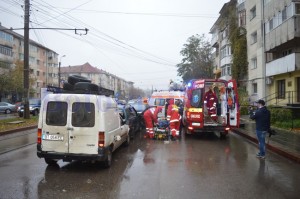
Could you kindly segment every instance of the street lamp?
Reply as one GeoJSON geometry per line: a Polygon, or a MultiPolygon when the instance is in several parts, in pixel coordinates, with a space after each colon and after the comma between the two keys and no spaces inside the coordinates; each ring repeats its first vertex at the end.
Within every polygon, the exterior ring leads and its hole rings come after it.
{"type": "Polygon", "coordinates": [[[58,87],[60,87],[60,73],[61,75],[60,71],[61,63],[61,59],[64,57],[66,57],[66,55],[62,55],[60,58],[59,62],[58,75],[58,87]]]}

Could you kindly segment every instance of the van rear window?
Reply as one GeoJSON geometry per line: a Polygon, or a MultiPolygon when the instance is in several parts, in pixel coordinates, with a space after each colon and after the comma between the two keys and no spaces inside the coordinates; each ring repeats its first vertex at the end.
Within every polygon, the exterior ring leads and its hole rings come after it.
{"type": "Polygon", "coordinates": [[[46,119],[46,123],[47,125],[58,126],[65,126],[67,122],[67,114],[68,104],[65,102],[53,101],[55,102],[48,102],[47,106],[46,119]]]}
{"type": "Polygon", "coordinates": [[[202,108],[202,104],[201,102],[202,100],[201,89],[196,89],[192,91],[191,102],[191,106],[195,108],[202,108]]]}
{"type": "Polygon", "coordinates": [[[72,104],[72,126],[77,127],[93,127],[95,124],[95,108],[93,103],[87,103],[77,102],[72,104]]]}
{"type": "Polygon", "coordinates": [[[165,104],[165,99],[155,99],[155,101],[154,105],[157,106],[164,106],[165,104]]]}

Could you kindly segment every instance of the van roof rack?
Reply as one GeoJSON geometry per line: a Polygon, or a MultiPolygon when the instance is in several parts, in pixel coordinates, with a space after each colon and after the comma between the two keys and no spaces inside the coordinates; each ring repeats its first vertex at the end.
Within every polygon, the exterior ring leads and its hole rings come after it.
{"type": "Polygon", "coordinates": [[[107,89],[99,86],[98,90],[97,91],[83,90],[64,90],[64,89],[59,87],[53,86],[48,85],[47,87],[47,91],[52,92],[55,94],[60,94],[58,93],[65,94],[65,93],[72,94],[86,94],[101,95],[110,96],[114,96],[114,91],[112,90],[107,89]]]}

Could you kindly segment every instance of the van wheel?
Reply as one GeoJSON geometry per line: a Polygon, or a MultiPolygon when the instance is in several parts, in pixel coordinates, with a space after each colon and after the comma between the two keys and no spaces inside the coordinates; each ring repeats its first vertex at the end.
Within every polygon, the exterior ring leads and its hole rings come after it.
{"type": "Polygon", "coordinates": [[[48,165],[52,166],[57,165],[57,161],[52,159],[46,158],[45,157],[45,161],[48,165]]]}
{"type": "Polygon", "coordinates": [[[38,114],[38,110],[35,109],[33,112],[33,116],[39,115],[38,114]]]}
{"type": "Polygon", "coordinates": [[[124,142],[124,146],[127,147],[129,146],[130,140],[130,136],[128,134],[126,141],[124,142]]]}
{"type": "Polygon", "coordinates": [[[109,168],[111,166],[112,162],[112,152],[110,148],[107,153],[107,156],[105,161],[104,162],[104,166],[105,168],[109,168]]]}
{"type": "Polygon", "coordinates": [[[11,112],[10,108],[9,110],[8,108],[6,111],[5,109],[5,114],[10,114],[11,112]]]}
{"type": "Polygon", "coordinates": [[[220,139],[222,140],[226,139],[228,133],[226,132],[220,132],[220,139]]]}

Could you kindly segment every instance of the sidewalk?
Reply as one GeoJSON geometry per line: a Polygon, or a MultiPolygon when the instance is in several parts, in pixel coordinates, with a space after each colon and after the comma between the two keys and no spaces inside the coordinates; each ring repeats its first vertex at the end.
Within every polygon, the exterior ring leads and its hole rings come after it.
{"type": "MultiPolygon", "coordinates": [[[[269,137],[268,135],[266,138],[267,146],[267,150],[270,150],[289,159],[294,161],[298,163],[300,163],[300,134],[297,134],[293,132],[290,132],[287,130],[275,128],[271,128],[276,130],[277,134],[273,136],[269,137]]],[[[257,140],[255,132],[255,122],[250,119],[248,115],[242,115],[241,118],[241,124],[242,124],[240,128],[233,129],[233,132],[238,134],[252,141],[253,142],[257,143],[257,140]]]]}

